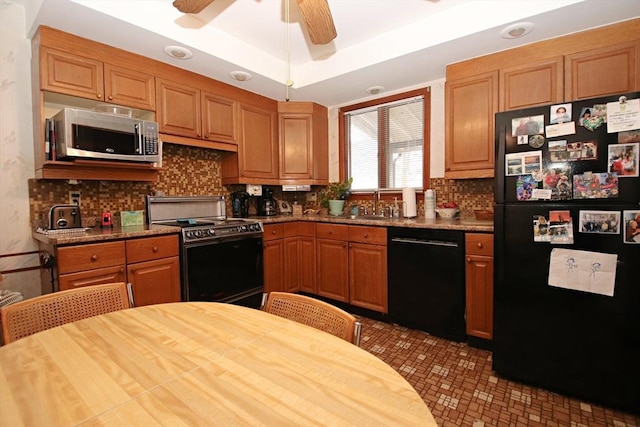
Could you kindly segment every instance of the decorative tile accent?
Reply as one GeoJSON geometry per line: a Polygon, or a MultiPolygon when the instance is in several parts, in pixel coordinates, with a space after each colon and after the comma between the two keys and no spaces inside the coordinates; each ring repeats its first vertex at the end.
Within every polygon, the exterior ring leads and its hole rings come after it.
{"type": "Polygon", "coordinates": [[[474,362],[467,360],[460,360],[458,364],[459,367],[462,367],[466,369],[473,370],[474,370],[475,366],[475,362],[474,362]]]}
{"type": "Polygon", "coordinates": [[[490,403],[493,401],[493,395],[487,393],[482,391],[476,390],[474,390],[473,397],[474,397],[487,402],[490,403]]]}
{"type": "Polygon", "coordinates": [[[441,394],[437,402],[437,403],[445,406],[452,409],[456,409],[459,403],[459,399],[453,398],[453,397],[442,394],[441,394]]]}
{"type": "Polygon", "coordinates": [[[583,411],[591,413],[592,412],[591,405],[581,402],[580,403],[580,409],[583,411]]]}
{"type": "Polygon", "coordinates": [[[449,374],[449,369],[439,366],[435,365],[431,370],[431,373],[445,377],[449,374]]]}
{"type": "Polygon", "coordinates": [[[416,372],[416,368],[412,368],[412,367],[406,365],[402,365],[399,369],[401,371],[406,373],[410,375],[415,373],[416,372]]]}
{"type": "Polygon", "coordinates": [[[512,390],[511,393],[511,400],[513,400],[517,402],[522,403],[528,406],[532,405],[531,404],[531,396],[516,390],[512,390]]]}

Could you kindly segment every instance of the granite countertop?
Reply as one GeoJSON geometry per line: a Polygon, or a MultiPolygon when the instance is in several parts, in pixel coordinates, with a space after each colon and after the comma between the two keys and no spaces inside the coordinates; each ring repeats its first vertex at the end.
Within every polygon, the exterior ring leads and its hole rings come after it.
{"type": "Polygon", "coordinates": [[[182,231],[180,227],[160,225],[142,225],[125,227],[115,226],[103,229],[99,227],[70,230],[55,231],[44,234],[37,231],[33,231],[33,238],[44,243],[54,245],[68,245],[72,244],[100,242],[112,240],[125,239],[140,237],[148,237],[156,235],[176,234],[182,231]]]}
{"type": "Polygon", "coordinates": [[[331,223],[374,226],[387,227],[397,227],[453,230],[483,232],[492,233],[494,229],[493,221],[479,220],[472,218],[450,219],[427,219],[423,217],[409,218],[395,218],[381,217],[373,219],[359,216],[354,218],[347,216],[313,215],[294,216],[292,215],[277,215],[275,216],[252,216],[251,219],[257,219],[265,224],[295,221],[307,221],[331,223]]]}
{"type": "MultiPolygon", "coordinates": [[[[493,221],[481,221],[474,218],[450,219],[427,219],[423,217],[409,218],[366,218],[360,217],[352,218],[347,216],[311,215],[298,216],[288,215],[278,215],[274,216],[253,216],[249,218],[258,220],[265,224],[299,221],[360,225],[384,227],[398,227],[455,230],[493,233],[493,221]]],[[[122,239],[180,233],[181,227],[158,225],[142,225],[138,226],[122,227],[116,226],[104,229],[99,227],[80,229],[55,231],[44,234],[37,231],[32,232],[34,239],[49,245],[67,245],[99,242],[122,239]]]]}

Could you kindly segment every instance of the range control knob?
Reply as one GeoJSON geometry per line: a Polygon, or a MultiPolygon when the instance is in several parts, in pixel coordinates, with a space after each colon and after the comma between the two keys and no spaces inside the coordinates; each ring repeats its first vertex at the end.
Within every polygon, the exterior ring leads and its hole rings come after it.
{"type": "Polygon", "coordinates": [[[210,236],[216,235],[215,234],[215,230],[213,229],[208,229],[208,231],[207,231],[210,236]]]}

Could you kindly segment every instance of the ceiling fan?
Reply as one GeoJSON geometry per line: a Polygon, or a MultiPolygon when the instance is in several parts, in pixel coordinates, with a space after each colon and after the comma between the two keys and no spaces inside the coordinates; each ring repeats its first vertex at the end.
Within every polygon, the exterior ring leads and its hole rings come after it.
{"type": "MultiPolygon", "coordinates": [[[[337,34],[327,0],[297,0],[298,5],[303,15],[312,44],[324,45],[336,38],[337,34]]],[[[196,14],[200,12],[215,0],[173,0],[173,6],[183,13],[196,14]]]]}

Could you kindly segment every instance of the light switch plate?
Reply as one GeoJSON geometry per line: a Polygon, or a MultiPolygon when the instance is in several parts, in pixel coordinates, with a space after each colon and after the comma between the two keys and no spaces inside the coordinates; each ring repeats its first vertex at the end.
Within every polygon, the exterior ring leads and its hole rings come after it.
{"type": "Polygon", "coordinates": [[[246,191],[249,195],[254,196],[262,196],[262,185],[248,184],[246,186],[246,191]]]}

